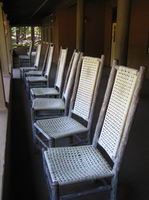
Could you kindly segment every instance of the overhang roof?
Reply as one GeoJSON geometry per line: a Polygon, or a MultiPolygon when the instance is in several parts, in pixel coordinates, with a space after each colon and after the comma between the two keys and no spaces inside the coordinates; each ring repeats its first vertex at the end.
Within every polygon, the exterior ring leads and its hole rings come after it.
{"type": "Polygon", "coordinates": [[[22,25],[40,25],[43,18],[46,16],[50,15],[50,14],[55,8],[58,2],[60,2],[60,0],[2,0],[3,4],[4,11],[6,12],[8,19],[9,20],[11,25],[15,26],[22,25]]]}

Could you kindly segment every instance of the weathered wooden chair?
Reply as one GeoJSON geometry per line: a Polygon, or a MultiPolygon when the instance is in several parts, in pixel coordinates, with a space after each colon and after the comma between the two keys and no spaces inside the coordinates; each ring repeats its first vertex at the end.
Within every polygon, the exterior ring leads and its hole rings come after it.
{"type": "Polygon", "coordinates": [[[40,44],[37,46],[35,59],[34,66],[32,67],[20,67],[20,74],[21,78],[24,78],[24,73],[31,70],[38,70],[40,56],[41,50],[41,46],[43,45],[40,44]]]}
{"type": "Polygon", "coordinates": [[[31,98],[32,100],[36,98],[41,98],[54,96],[57,97],[55,96],[60,96],[60,94],[62,90],[63,77],[65,65],[67,55],[67,51],[69,50],[65,49],[62,49],[61,47],[60,51],[59,60],[58,60],[56,76],[54,87],[45,87],[41,88],[40,86],[40,88],[36,87],[37,88],[31,88],[30,90],[31,98]],[[63,55],[62,53],[63,51],[63,55]]]}
{"type": "Polygon", "coordinates": [[[78,64],[76,77],[74,86],[73,90],[73,94],[71,99],[69,115],[68,116],[53,118],[52,119],[38,120],[34,123],[33,137],[40,148],[40,142],[43,147],[47,148],[56,145],[56,142],[62,139],[70,139],[73,144],[77,136],[78,137],[76,141],[82,142],[83,141],[78,139],[80,139],[82,135],[85,136],[85,142],[89,141],[89,133],[91,126],[94,108],[99,85],[104,61],[104,56],[101,56],[101,58],[86,57],[82,57],[78,64]]]}
{"type": "MultiPolygon", "coordinates": [[[[138,101],[138,97],[143,77],[144,67],[140,67],[140,71],[122,66],[114,66],[112,69],[101,110],[98,121],[92,145],[88,145],[72,147],[50,148],[47,151],[43,152],[43,159],[45,172],[51,189],[51,199],[53,200],[66,199],[70,199],[103,191],[111,191],[110,196],[110,200],[116,200],[117,186],[119,169],[127,142],[129,133],[138,101]],[[66,193],[62,196],[62,187],[68,188],[70,185],[74,187],[79,184],[81,189],[81,184],[92,184],[92,187],[86,191],[82,189],[76,192],[70,194],[66,193]]],[[[53,128],[53,135],[57,132],[53,128]]]]}
{"type": "MultiPolygon", "coordinates": [[[[51,74],[45,74],[47,75],[37,77],[33,76],[26,77],[26,85],[28,89],[29,92],[30,90],[30,88],[48,87],[49,81],[49,75],[51,74]]],[[[61,48],[60,53],[59,72],[60,70],[59,74],[63,73],[61,74],[63,74],[66,60],[67,56],[67,53],[68,49],[61,48]]],[[[50,72],[49,70],[48,73],[50,72]]]]}
{"type": "Polygon", "coordinates": [[[32,118],[34,121],[38,119],[44,119],[48,118],[66,114],[68,111],[71,95],[72,90],[76,72],[78,61],[79,61],[80,53],[75,50],[73,54],[68,68],[63,91],[62,98],[37,98],[33,99],[32,104],[32,118]]]}
{"type": "Polygon", "coordinates": [[[26,55],[19,55],[19,66],[22,66],[24,62],[26,65],[26,62],[28,66],[31,66],[31,59],[33,46],[31,42],[31,46],[30,44],[29,49],[26,55]]]}
{"type": "Polygon", "coordinates": [[[45,57],[44,61],[43,66],[46,66],[41,69],[43,70],[35,70],[37,71],[33,70],[35,71],[29,71],[25,73],[25,77],[32,76],[48,76],[49,73],[51,68],[53,56],[54,48],[53,44],[49,44],[46,50],[45,57]]]}
{"type": "Polygon", "coordinates": [[[50,45],[48,42],[44,42],[44,40],[41,45],[40,52],[36,52],[38,53],[35,59],[35,61],[36,65],[33,67],[23,67],[22,66],[21,71],[23,71],[22,75],[23,75],[22,77],[25,83],[25,74],[30,71],[35,71],[42,70],[42,71],[44,70],[47,56],[47,52],[49,48],[49,44],[50,45]]]}

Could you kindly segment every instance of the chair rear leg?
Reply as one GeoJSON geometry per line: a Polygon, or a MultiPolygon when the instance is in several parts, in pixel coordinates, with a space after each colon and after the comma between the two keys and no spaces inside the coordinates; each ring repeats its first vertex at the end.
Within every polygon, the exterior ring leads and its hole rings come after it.
{"type": "Polygon", "coordinates": [[[55,139],[54,138],[50,138],[49,141],[49,148],[54,147],[55,147],[55,139]]]}
{"type": "Polygon", "coordinates": [[[112,179],[112,183],[111,181],[112,188],[110,196],[110,200],[117,200],[117,189],[118,177],[116,174],[112,179]]]}
{"type": "Polygon", "coordinates": [[[51,184],[51,189],[52,193],[51,196],[51,200],[60,200],[59,195],[59,187],[57,182],[55,182],[51,184]]]}
{"type": "Polygon", "coordinates": [[[32,132],[33,142],[35,145],[36,141],[35,142],[36,138],[37,137],[35,137],[37,129],[36,131],[36,128],[34,126],[34,121],[35,123],[34,114],[35,116],[34,111],[31,107],[31,118],[32,128],[32,132]]]}

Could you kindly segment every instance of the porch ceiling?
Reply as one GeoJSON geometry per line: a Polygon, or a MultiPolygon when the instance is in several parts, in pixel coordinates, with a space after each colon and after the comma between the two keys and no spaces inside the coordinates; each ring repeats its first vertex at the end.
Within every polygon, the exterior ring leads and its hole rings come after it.
{"type": "Polygon", "coordinates": [[[48,15],[53,11],[57,4],[57,3],[61,1],[62,0],[1,0],[3,3],[4,11],[6,12],[11,25],[40,25],[41,23],[42,18],[48,15]]]}

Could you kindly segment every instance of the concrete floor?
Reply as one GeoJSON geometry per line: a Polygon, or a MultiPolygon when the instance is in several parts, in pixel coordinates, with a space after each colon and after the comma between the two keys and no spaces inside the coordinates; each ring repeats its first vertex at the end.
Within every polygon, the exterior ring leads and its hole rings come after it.
{"type": "MultiPolygon", "coordinates": [[[[10,195],[5,195],[5,199],[13,199],[18,200],[22,199],[43,200],[50,200],[49,196],[48,187],[44,176],[44,172],[42,168],[42,161],[40,153],[34,153],[34,146],[32,142],[32,136],[30,114],[30,105],[28,101],[28,97],[22,83],[18,76],[13,79],[12,111],[11,120],[10,147],[10,171],[11,176],[6,178],[8,181],[10,177],[10,195]]],[[[146,80],[144,83],[139,104],[135,117],[133,125],[131,129],[130,135],[120,172],[119,180],[118,195],[118,200],[149,200],[149,157],[149,82],[146,80]]],[[[97,119],[98,111],[99,111],[105,89],[106,83],[108,76],[109,70],[105,69],[102,80],[101,91],[98,100],[95,116],[97,119]]],[[[103,195],[96,194],[96,195],[78,199],[82,200],[86,200],[107,199],[108,194],[101,194],[103,195]]]]}

